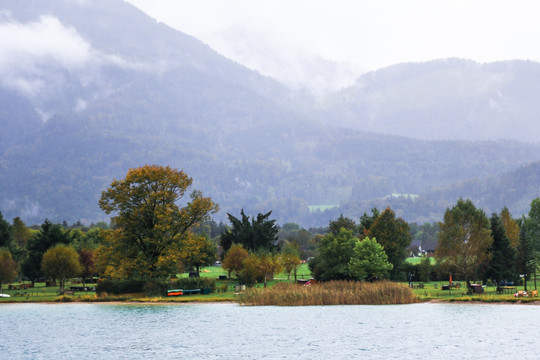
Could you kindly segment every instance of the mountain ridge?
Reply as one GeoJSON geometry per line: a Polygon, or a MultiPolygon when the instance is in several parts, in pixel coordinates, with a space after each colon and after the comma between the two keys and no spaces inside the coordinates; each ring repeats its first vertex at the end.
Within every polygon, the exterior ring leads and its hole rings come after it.
{"type": "MultiPolygon", "coordinates": [[[[146,164],[162,164],[185,170],[194,180],[194,185],[221,205],[220,219],[225,220],[225,212],[237,213],[243,207],[247,213],[272,211],[279,223],[295,222],[308,226],[323,226],[334,216],[333,212],[310,212],[309,205],[343,205],[334,211],[346,211],[349,203],[357,201],[368,206],[371,201],[392,193],[415,194],[480,178],[498,176],[539,160],[537,144],[514,141],[430,141],[413,139],[400,134],[387,135],[371,133],[364,128],[347,128],[342,125],[351,118],[338,118],[348,110],[335,108],[346,91],[339,93],[322,113],[310,99],[304,99],[277,82],[224,58],[199,41],[156,22],[129,4],[115,0],[80,3],[76,1],[29,0],[23,8],[17,1],[8,0],[11,14],[6,23],[31,31],[36,27],[64,35],[66,44],[87,50],[78,63],[56,54],[44,53],[26,46],[17,59],[21,65],[30,58],[32,66],[8,68],[28,84],[38,84],[32,94],[0,81],[0,104],[8,105],[0,111],[0,126],[8,131],[0,135],[0,209],[8,219],[19,215],[27,222],[38,223],[43,220],[96,222],[107,218],[97,205],[100,194],[114,178],[123,178],[128,169],[146,164]],[[123,25],[140,31],[122,32],[123,25]],[[154,62],[158,69],[143,66],[154,62]]],[[[403,65],[396,68],[412,68],[418,73],[430,73],[415,65],[403,65]]],[[[350,216],[357,217],[370,208],[357,208],[350,216]]],[[[419,214],[412,220],[433,219],[431,214],[419,214]]],[[[442,208],[426,206],[426,210],[436,214],[442,208]]],[[[413,74],[402,74],[403,81],[414,78],[413,74]]],[[[392,86],[392,76],[386,76],[387,83],[392,86]]],[[[449,200],[445,197],[440,203],[445,206],[449,200]]]]}
{"type": "Polygon", "coordinates": [[[540,128],[536,125],[538,121],[540,81],[540,64],[536,62],[519,60],[481,64],[470,60],[451,58],[430,61],[422,63],[409,63],[399,64],[365,74],[356,80],[355,85],[342,90],[328,99],[324,106],[326,118],[346,127],[385,134],[401,135],[419,139],[442,140],[490,140],[509,139],[536,142],[540,141],[540,128]]]}

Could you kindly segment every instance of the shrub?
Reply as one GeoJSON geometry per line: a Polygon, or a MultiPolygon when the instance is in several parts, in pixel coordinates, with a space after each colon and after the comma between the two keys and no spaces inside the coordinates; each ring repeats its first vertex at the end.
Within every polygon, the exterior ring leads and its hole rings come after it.
{"type": "Polygon", "coordinates": [[[143,288],[143,291],[146,296],[158,296],[165,295],[166,293],[166,284],[163,282],[158,281],[154,280],[145,281],[143,288]]]}
{"type": "Polygon", "coordinates": [[[200,277],[198,278],[185,278],[179,279],[173,283],[174,288],[183,289],[210,289],[213,293],[216,288],[215,280],[210,278],[204,278],[200,277]]]}
{"type": "MultiPolygon", "coordinates": [[[[149,291],[154,292],[159,283],[155,282],[155,286],[152,281],[150,281],[139,279],[119,280],[115,280],[107,279],[99,282],[96,288],[96,293],[99,295],[106,293],[115,295],[131,293],[139,293],[149,291]]],[[[160,290],[158,294],[162,291],[160,290]]]]}
{"type": "Polygon", "coordinates": [[[72,302],[74,298],[66,296],[62,296],[58,298],[54,301],[59,302],[72,302]]]}

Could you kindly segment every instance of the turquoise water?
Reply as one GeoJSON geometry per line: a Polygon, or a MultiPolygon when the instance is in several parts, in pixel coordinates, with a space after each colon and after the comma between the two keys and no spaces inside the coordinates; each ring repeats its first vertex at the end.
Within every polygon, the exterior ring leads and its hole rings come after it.
{"type": "Polygon", "coordinates": [[[503,305],[435,304],[422,304],[387,306],[268,307],[247,307],[230,304],[180,305],[47,304],[0,304],[0,359],[340,359],[540,359],[540,307],[533,305],[503,305]]]}

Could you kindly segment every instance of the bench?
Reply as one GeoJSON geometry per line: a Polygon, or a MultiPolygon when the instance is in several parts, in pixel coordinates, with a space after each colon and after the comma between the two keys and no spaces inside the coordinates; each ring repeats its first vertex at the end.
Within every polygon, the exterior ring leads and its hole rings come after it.
{"type": "Polygon", "coordinates": [[[506,287],[501,287],[497,290],[498,294],[512,294],[514,293],[516,289],[515,287],[511,287],[505,286],[506,287]]]}
{"type": "Polygon", "coordinates": [[[74,290],[62,290],[58,293],[61,295],[74,295],[74,290]]]}
{"type": "Polygon", "coordinates": [[[184,294],[184,295],[195,294],[199,294],[201,293],[201,289],[191,289],[187,290],[183,290],[184,294]]]}

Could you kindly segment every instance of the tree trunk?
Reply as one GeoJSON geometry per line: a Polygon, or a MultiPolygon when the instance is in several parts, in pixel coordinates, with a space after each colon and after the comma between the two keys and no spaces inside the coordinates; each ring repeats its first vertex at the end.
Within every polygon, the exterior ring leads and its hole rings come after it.
{"type": "Polygon", "coordinates": [[[537,287],[537,284],[536,280],[537,272],[536,274],[537,270],[537,266],[535,263],[534,274],[534,287],[536,291],[537,287]]]}
{"type": "Polygon", "coordinates": [[[470,280],[468,276],[466,276],[466,282],[467,290],[467,294],[470,295],[472,294],[472,290],[470,280]]]}

